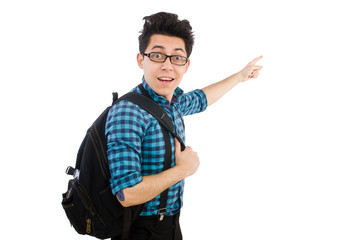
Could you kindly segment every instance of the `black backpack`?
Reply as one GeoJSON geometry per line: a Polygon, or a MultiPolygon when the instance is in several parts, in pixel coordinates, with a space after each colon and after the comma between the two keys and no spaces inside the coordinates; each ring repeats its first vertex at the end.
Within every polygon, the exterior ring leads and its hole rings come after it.
{"type": "MultiPolygon", "coordinates": [[[[185,147],[181,139],[175,132],[172,122],[163,108],[153,101],[141,84],[138,86],[144,94],[139,94],[134,92],[130,92],[119,98],[117,93],[113,93],[113,101],[112,106],[107,107],[87,131],[87,133],[78,151],[75,168],[71,167],[67,168],[66,173],[75,177],[68,182],[68,189],[66,193],[62,194],[62,205],[71,224],[79,234],[86,234],[101,239],[117,237],[124,239],[128,238],[131,225],[139,215],[143,208],[143,204],[126,208],[122,206],[112,192],[109,180],[110,176],[107,154],[107,142],[105,134],[105,126],[109,110],[115,104],[123,100],[127,100],[136,104],[154,116],[159,122],[162,128],[166,147],[164,170],[171,168],[171,158],[172,154],[171,149],[170,134],[177,139],[181,144],[182,151],[185,147]]],[[[159,210],[160,220],[166,211],[167,196],[168,190],[165,190],[161,195],[159,210]]]]}

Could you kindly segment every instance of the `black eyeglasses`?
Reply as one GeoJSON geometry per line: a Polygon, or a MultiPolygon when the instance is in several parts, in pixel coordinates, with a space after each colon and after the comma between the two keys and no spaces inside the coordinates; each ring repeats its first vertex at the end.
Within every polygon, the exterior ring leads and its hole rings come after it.
{"type": "Polygon", "coordinates": [[[151,61],[156,62],[162,63],[165,62],[169,57],[171,63],[179,66],[183,66],[188,62],[188,58],[183,56],[177,55],[168,55],[161,53],[155,52],[151,52],[149,53],[143,53],[143,55],[148,57],[151,61]]]}

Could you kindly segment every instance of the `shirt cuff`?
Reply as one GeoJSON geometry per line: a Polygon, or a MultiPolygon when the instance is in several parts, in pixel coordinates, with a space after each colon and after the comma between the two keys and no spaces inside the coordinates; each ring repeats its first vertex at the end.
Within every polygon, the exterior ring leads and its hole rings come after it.
{"type": "Polygon", "coordinates": [[[202,112],[206,110],[208,106],[208,102],[206,94],[202,89],[197,89],[196,92],[200,97],[201,103],[201,107],[200,112],[202,112]]]}

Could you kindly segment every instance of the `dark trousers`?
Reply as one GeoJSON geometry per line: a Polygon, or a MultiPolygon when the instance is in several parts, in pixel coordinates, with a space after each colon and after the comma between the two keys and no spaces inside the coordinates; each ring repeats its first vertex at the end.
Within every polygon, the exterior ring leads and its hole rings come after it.
{"type": "MultiPolygon", "coordinates": [[[[159,220],[159,216],[142,217],[138,217],[135,222],[132,226],[130,232],[129,240],[182,240],[182,235],[179,222],[179,213],[174,216],[165,216],[162,221],[159,220]]],[[[116,240],[118,238],[112,238],[112,240],[116,240]]]]}

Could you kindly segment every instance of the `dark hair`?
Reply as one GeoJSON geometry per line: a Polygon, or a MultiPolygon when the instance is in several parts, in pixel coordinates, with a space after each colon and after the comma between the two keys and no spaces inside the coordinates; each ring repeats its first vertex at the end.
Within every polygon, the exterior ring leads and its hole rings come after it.
{"type": "Polygon", "coordinates": [[[177,15],[175,14],[163,12],[158,13],[144,17],[145,22],[143,28],[139,37],[139,51],[143,54],[149,43],[151,36],[155,34],[160,34],[174,37],[178,37],[184,40],[187,54],[188,58],[191,54],[194,42],[194,37],[191,26],[188,20],[179,20],[177,15]]]}

